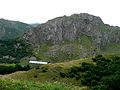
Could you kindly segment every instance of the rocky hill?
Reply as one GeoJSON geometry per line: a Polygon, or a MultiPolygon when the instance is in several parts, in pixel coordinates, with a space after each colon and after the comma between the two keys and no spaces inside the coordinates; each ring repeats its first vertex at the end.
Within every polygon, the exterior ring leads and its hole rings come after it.
{"type": "MultiPolygon", "coordinates": [[[[35,51],[37,55],[44,54],[43,56],[38,56],[41,58],[48,56],[49,58],[54,57],[55,61],[57,58],[62,59],[64,59],[59,57],[63,57],[62,56],[65,58],[65,57],[69,57],[73,60],[76,56],[77,58],[89,56],[93,55],[99,51],[105,50],[105,49],[107,50],[106,46],[115,43],[113,44],[118,44],[120,41],[120,28],[116,26],[112,26],[104,24],[100,17],[94,16],[86,13],[82,13],[80,14],[74,14],[70,16],[68,16],[58,17],[48,21],[48,22],[42,24],[24,34],[23,38],[27,41],[33,45],[34,45],[40,46],[35,51]],[[75,57],[73,58],[71,58],[71,57],[75,57]],[[49,47],[47,46],[50,45],[49,47]],[[46,44],[48,45],[45,45],[46,44]]],[[[70,59],[68,58],[66,58],[66,59],[70,59]]],[[[111,51],[113,51],[112,49],[111,51]]]]}
{"type": "Polygon", "coordinates": [[[119,27],[115,27],[107,25],[104,24],[100,17],[98,17],[84,13],[80,13],[82,14],[75,14],[70,16],[66,16],[60,17],[50,20],[47,22],[38,26],[39,27],[32,29],[34,30],[29,31],[29,33],[25,34],[25,39],[26,39],[30,41],[31,42],[29,43],[38,44],[49,41],[53,44],[57,44],[66,40],[71,41],[78,39],[83,35],[85,35],[91,37],[94,43],[98,48],[104,46],[108,43],[113,42],[118,43],[116,42],[120,42],[120,36],[119,38],[120,29],[119,27]]]}
{"type": "Polygon", "coordinates": [[[0,39],[12,39],[17,37],[21,35],[25,32],[31,28],[33,28],[29,25],[21,22],[16,21],[12,21],[3,19],[0,19],[0,39]]]}

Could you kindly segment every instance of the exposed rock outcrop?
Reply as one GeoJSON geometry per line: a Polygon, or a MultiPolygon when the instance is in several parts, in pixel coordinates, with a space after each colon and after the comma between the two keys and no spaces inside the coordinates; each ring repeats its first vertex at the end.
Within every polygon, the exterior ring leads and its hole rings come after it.
{"type": "Polygon", "coordinates": [[[81,37],[81,35],[91,36],[93,42],[96,46],[98,48],[102,48],[100,47],[107,45],[105,44],[112,42],[116,42],[114,43],[120,42],[120,29],[119,27],[115,27],[107,25],[104,24],[100,17],[95,17],[97,16],[90,15],[86,13],[82,13],[80,14],[74,14],[70,16],[66,16],[60,17],[50,20],[49,21],[45,23],[40,25],[32,30],[28,31],[25,35],[24,33],[24,38],[30,42],[30,43],[34,44],[38,44],[50,41],[52,44],[56,44],[60,43],[64,41],[72,41],[77,39],[81,37]]]}
{"type": "MultiPolygon", "coordinates": [[[[60,17],[50,20],[49,21],[38,26],[32,30],[29,31],[24,34],[23,38],[31,44],[36,46],[41,45],[45,43],[49,43],[52,44],[47,51],[43,52],[42,47],[36,51],[38,56],[41,54],[45,54],[42,57],[44,56],[46,58],[47,56],[51,58],[51,57],[55,59],[55,60],[59,59],[63,60],[64,58],[69,59],[75,59],[83,57],[87,57],[95,54],[100,51],[105,47],[111,43],[120,43],[120,28],[115,26],[110,26],[106,24],[104,24],[100,17],[95,16],[87,14],[88,13],[83,13],[79,14],[74,14],[70,16],[66,16],[60,17]],[[57,48],[56,46],[57,44],[57,48]]],[[[45,48],[44,46],[43,50],[45,48]]],[[[41,59],[41,56],[40,57],[41,59]]]]}

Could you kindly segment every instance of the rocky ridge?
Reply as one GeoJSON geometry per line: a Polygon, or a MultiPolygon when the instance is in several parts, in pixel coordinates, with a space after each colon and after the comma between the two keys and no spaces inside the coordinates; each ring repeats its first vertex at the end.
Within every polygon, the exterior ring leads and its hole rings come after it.
{"type": "Polygon", "coordinates": [[[113,42],[117,43],[120,42],[120,28],[118,27],[111,26],[104,24],[100,17],[98,17],[84,13],[80,13],[82,14],[74,14],[70,16],[66,16],[60,17],[50,20],[49,21],[45,23],[40,25],[32,30],[28,31],[25,35],[24,33],[24,38],[30,42],[30,43],[34,44],[38,44],[50,41],[53,44],[57,44],[67,40],[68,41],[72,41],[80,38],[82,34],[83,35],[89,36],[91,37],[93,42],[96,46],[98,48],[99,48],[106,45],[108,43],[113,42]]]}
{"type": "MultiPolygon", "coordinates": [[[[53,45],[43,54],[46,56],[55,56],[59,54],[55,54],[59,52],[60,56],[62,51],[62,55],[68,53],[67,55],[72,57],[72,55],[76,55],[73,57],[77,57],[77,53],[79,57],[77,58],[84,57],[95,54],[93,53],[100,50],[101,50],[107,45],[111,43],[120,43],[120,28],[116,26],[112,26],[105,24],[104,23],[101,19],[100,17],[94,16],[86,13],[82,13],[80,14],[74,14],[70,16],[68,16],[58,17],[48,21],[45,23],[41,24],[32,30],[31,30],[27,32],[23,35],[23,38],[34,46],[38,46],[43,44],[45,43],[49,43],[53,45]],[[77,44],[76,42],[77,40],[77,44]],[[67,45],[66,43],[67,41],[67,45]],[[82,56],[81,54],[82,52],[82,56]]],[[[39,52],[36,54],[40,54],[39,52]]]]}

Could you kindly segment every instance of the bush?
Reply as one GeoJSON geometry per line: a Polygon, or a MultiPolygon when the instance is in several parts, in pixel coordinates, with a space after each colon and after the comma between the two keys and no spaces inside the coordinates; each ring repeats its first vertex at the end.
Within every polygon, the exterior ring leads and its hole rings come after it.
{"type": "Polygon", "coordinates": [[[120,82],[119,84],[120,78],[120,58],[118,57],[110,58],[110,60],[100,55],[101,56],[96,56],[94,59],[94,60],[96,63],[96,65],[92,64],[94,65],[88,64],[82,64],[82,68],[84,69],[84,73],[82,78],[84,78],[80,81],[85,85],[86,85],[90,86],[92,90],[120,90],[120,82]]]}
{"type": "Polygon", "coordinates": [[[65,75],[68,77],[73,78],[80,79],[82,84],[85,85],[86,85],[90,87],[90,90],[120,90],[120,58],[115,56],[111,58],[109,58],[109,59],[102,56],[103,55],[97,55],[99,56],[95,56],[94,60],[94,64],[90,63],[86,63],[84,61],[81,66],[77,67],[73,67],[75,66],[71,67],[71,69],[66,73],[60,73],[61,77],[65,77],[65,75]]]}
{"type": "Polygon", "coordinates": [[[62,72],[60,72],[60,76],[63,78],[67,77],[66,76],[66,74],[62,72]]]}

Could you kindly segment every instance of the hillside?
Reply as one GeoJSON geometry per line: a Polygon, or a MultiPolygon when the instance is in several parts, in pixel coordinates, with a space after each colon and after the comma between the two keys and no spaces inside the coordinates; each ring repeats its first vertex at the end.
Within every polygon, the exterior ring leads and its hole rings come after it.
{"type": "Polygon", "coordinates": [[[77,59],[87,57],[93,56],[97,54],[103,54],[112,55],[116,54],[119,55],[120,51],[117,49],[120,49],[119,45],[120,43],[120,28],[116,26],[112,26],[105,24],[104,23],[101,19],[100,17],[94,16],[86,13],[82,13],[80,14],[74,14],[70,16],[68,16],[58,17],[48,21],[48,22],[42,24],[37,26],[37,27],[27,32],[23,35],[23,39],[30,43],[31,44],[35,47],[34,51],[33,51],[36,57],[37,57],[41,60],[44,60],[53,62],[57,62],[67,60],[77,59]]]}
{"type": "Polygon", "coordinates": [[[0,19],[0,63],[19,63],[20,59],[27,56],[26,49],[28,45],[27,43],[22,40],[20,40],[19,36],[20,38],[23,34],[24,33],[32,28],[32,26],[18,21],[13,21],[2,19],[0,19]]]}
{"type": "Polygon", "coordinates": [[[53,84],[54,86],[54,82],[68,85],[69,87],[73,85],[74,86],[70,88],[72,89],[73,88],[73,90],[76,88],[75,90],[79,90],[79,89],[80,88],[82,87],[83,89],[80,89],[81,90],[85,90],[84,89],[85,88],[87,88],[81,84],[80,80],[78,80],[74,78],[70,78],[64,77],[66,78],[61,77],[61,75],[59,74],[66,72],[66,73],[71,70],[72,67],[77,67],[81,66],[83,62],[92,63],[93,63],[91,59],[92,58],[85,58],[87,59],[82,59],[70,61],[69,62],[67,61],[68,62],[57,63],[45,65],[39,65],[37,66],[36,64],[35,68],[32,69],[28,71],[20,71],[10,74],[2,76],[1,75],[1,79],[7,79],[12,80],[10,79],[17,81],[15,80],[26,81],[39,82],[43,83],[47,82],[53,84]]]}
{"type": "MultiPolygon", "coordinates": [[[[8,86],[8,88],[12,88],[12,86],[17,85],[17,88],[23,88],[23,87],[26,83],[26,90],[29,90],[30,86],[32,88],[38,88],[35,90],[39,90],[41,88],[41,90],[44,90],[46,88],[45,90],[53,90],[55,88],[58,90],[98,90],[119,90],[120,88],[120,81],[119,83],[120,77],[120,57],[113,56],[111,57],[105,57],[101,55],[99,55],[92,58],[88,58],[84,59],[75,60],[67,62],[50,64],[46,65],[36,65],[35,68],[32,69],[28,71],[21,71],[6,75],[0,77],[0,79],[2,87],[6,87],[4,85],[8,86]],[[50,85],[49,89],[48,88],[47,89],[48,85],[50,85]],[[19,79],[22,82],[18,82],[19,79]],[[60,88],[61,89],[58,89],[56,88],[60,88]],[[39,85],[39,86],[36,85],[40,84],[39,85]],[[60,86],[63,85],[62,87],[60,86]],[[39,87],[40,85],[41,87],[39,87]],[[11,83],[8,83],[9,82],[11,83]],[[35,83],[32,83],[33,82],[35,83]],[[42,86],[41,85],[42,83],[42,86]],[[44,86],[45,85],[47,86],[44,86]]],[[[16,88],[15,90],[17,90],[16,88]]]]}
{"type": "Polygon", "coordinates": [[[0,39],[3,39],[1,40],[6,39],[12,39],[16,38],[20,36],[25,32],[31,28],[33,27],[29,25],[18,21],[13,21],[2,19],[0,19],[0,39]]]}

